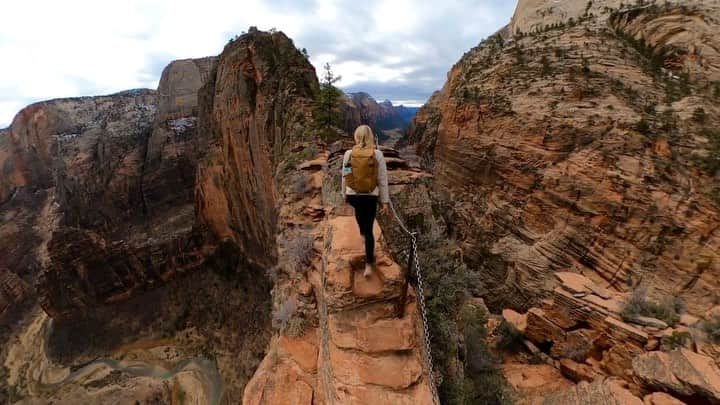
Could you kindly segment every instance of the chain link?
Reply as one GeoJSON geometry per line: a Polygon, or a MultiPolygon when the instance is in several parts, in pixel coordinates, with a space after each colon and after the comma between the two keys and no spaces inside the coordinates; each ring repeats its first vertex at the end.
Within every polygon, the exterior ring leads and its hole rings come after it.
{"type": "Polygon", "coordinates": [[[389,203],[394,217],[403,231],[411,237],[412,251],[414,259],[414,264],[417,281],[416,290],[416,295],[419,303],[423,325],[425,352],[425,365],[428,378],[428,382],[432,396],[434,405],[440,405],[439,397],[435,383],[433,368],[433,361],[431,348],[429,327],[423,284],[423,280],[421,272],[417,249],[417,232],[410,231],[403,222],[396,210],[391,200],[389,203]]]}

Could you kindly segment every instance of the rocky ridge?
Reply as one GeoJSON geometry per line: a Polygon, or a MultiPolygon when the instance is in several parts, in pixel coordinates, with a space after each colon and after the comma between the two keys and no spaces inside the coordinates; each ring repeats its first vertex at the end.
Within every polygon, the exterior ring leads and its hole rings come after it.
{"type": "MultiPolygon", "coordinates": [[[[343,207],[338,188],[341,153],[322,152],[299,164],[282,190],[281,233],[278,237],[279,257],[274,291],[275,312],[280,333],[271,343],[265,359],[246,388],[243,403],[252,404],[278,404],[290,401],[306,404],[332,403],[353,404],[382,403],[433,403],[423,366],[421,349],[422,330],[418,328],[415,298],[411,291],[407,298],[403,315],[397,316],[404,277],[402,269],[390,258],[379,226],[375,227],[378,267],[377,272],[369,278],[362,277],[363,245],[354,220],[347,208],[343,207]],[[308,246],[312,251],[306,256],[298,257],[302,249],[297,245],[308,246]]],[[[391,176],[396,182],[415,174],[399,168],[391,171],[391,176]]]]}

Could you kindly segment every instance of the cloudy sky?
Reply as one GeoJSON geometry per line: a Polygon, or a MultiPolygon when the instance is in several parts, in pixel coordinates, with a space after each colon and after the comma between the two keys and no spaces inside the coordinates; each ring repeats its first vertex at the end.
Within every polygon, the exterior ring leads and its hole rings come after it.
{"type": "Polygon", "coordinates": [[[389,99],[396,103],[421,104],[444,82],[447,71],[464,52],[508,22],[516,4],[515,0],[301,0],[136,0],[110,1],[88,0],[35,0],[31,1],[4,1],[0,8],[0,56],[0,128],[7,126],[17,111],[32,102],[51,98],[106,94],[132,88],[155,88],[163,68],[170,60],[219,54],[228,39],[254,25],[263,30],[277,28],[290,36],[298,47],[308,48],[312,63],[319,69],[327,61],[343,79],[338,85],[348,91],[366,91],[379,100],[389,99]]]}

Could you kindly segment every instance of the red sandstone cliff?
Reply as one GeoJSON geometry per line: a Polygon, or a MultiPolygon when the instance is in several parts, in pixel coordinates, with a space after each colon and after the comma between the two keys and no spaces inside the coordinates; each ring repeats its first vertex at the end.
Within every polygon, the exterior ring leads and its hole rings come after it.
{"type": "MultiPolygon", "coordinates": [[[[436,187],[456,197],[456,209],[471,226],[460,226],[457,237],[474,244],[485,243],[504,258],[508,267],[497,286],[515,292],[505,303],[522,307],[542,297],[554,284],[549,276],[553,271],[572,270],[620,292],[642,283],[666,293],[683,296],[691,313],[701,313],[711,305],[718,289],[720,238],[718,230],[717,174],[708,168],[717,149],[717,117],[715,79],[719,72],[713,50],[714,38],[716,7],[704,1],[685,6],[659,6],[615,11],[596,1],[586,15],[562,14],[582,22],[549,27],[538,22],[525,26],[514,20],[518,30],[544,26],[543,30],[511,41],[493,36],[465,55],[450,71],[448,82],[417,115],[409,138],[418,141],[418,150],[432,168],[436,187]],[[656,55],[662,66],[655,67],[652,55],[656,55]]],[[[542,10],[553,15],[559,5],[542,10]]]]}
{"type": "Polygon", "coordinates": [[[220,58],[175,61],[165,69],[157,92],[141,90],[103,97],[58,100],[36,104],[21,111],[2,138],[1,162],[6,174],[0,184],[3,211],[12,212],[18,221],[1,223],[5,235],[1,248],[7,250],[1,266],[26,277],[31,284],[36,279],[41,306],[53,317],[58,319],[81,315],[88,309],[120,301],[163,284],[173,276],[208,264],[221,266],[243,262],[265,267],[272,265],[276,214],[274,178],[278,161],[303,131],[317,83],[312,66],[299,54],[285,35],[255,32],[229,44],[220,58]],[[6,243],[13,237],[20,238],[21,244],[6,243]]]}
{"type": "MultiPolygon", "coordinates": [[[[576,381],[606,376],[623,378],[633,394],[641,396],[658,389],[668,390],[677,397],[719,401],[716,391],[720,378],[717,365],[717,347],[701,325],[712,320],[720,289],[720,189],[717,160],[720,149],[717,78],[720,73],[717,37],[719,8],[711,0],[618,7],[617,1],[559,2],[522,0],[510,26],[466,53],[448,74],[448,81],[417,114],[408,136],[433,176],[434,203],[445,209],[438,216],[448,228],[447,236],[461,252],[463,264],[480,270],[476,287],[494,311],[507,307],[528,311],[525,335],[538,356],[546,356],[555,376],[535,386],[538,390],[563,374],[576,381]],[[686,317],[674,326],[646,317],[631,318],[625,310],[634,295],[635,302],[669,302],[674,296],[685,304],[675,307],[686,317]],[[658,342],[689,332],[694,354],[664,356],[658,342]],[[695,371],[703,374],[706,382],[691,389],[681,388],[695,371]],[[581,276],[580,290],[563,280],[565,274],[581,276]],[[667,368],[675,371],[663,378],[650,376],[667,368]]],[[[507,376],[517,388],[525,384],[508,370],[507,376]]],[[[572,395],[556,398],[559,404],[586,389],[579,386],[572,395]]]]}

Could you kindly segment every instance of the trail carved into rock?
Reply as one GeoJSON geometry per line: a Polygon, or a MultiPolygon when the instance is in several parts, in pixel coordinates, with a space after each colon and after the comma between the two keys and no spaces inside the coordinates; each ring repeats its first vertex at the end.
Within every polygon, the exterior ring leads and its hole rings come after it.
{"type": "MultiPolygon", "coordinates": [[[[363,277],[364,260],[363,241],[350,209],[332,204],[322,205],[322,219],[318,219],[318,209],[306,210],[310,206],[317,207],[317,196],[308,195],[294,206],[300,212],[288,215],[284,220],[291,218],[297,223],[311,224],[309,232],[316,238],[319,254],[306,275],[317,303],[317,325],[306,329],[301,337],[290,337],[283,334],[273,340],[263,361],[245,390],[243,402],[247,404],[366,404],[379,403],[406,404],[432,404],[432,398],[423,364],[421,345],[422,335],[416,308],[416,299],[411,289],[407,297],[405,315],[401,318],[396,318],[396,306],[402,290],[404,273],[388,252],[379,224],[375,223],[374,232],[376,240],[376,271],[369,277],[363,277]]],[[[304,174],[320,193],[319,186],[329,173],[327,153],[318,158],[300,165],[304,174]]]]}

